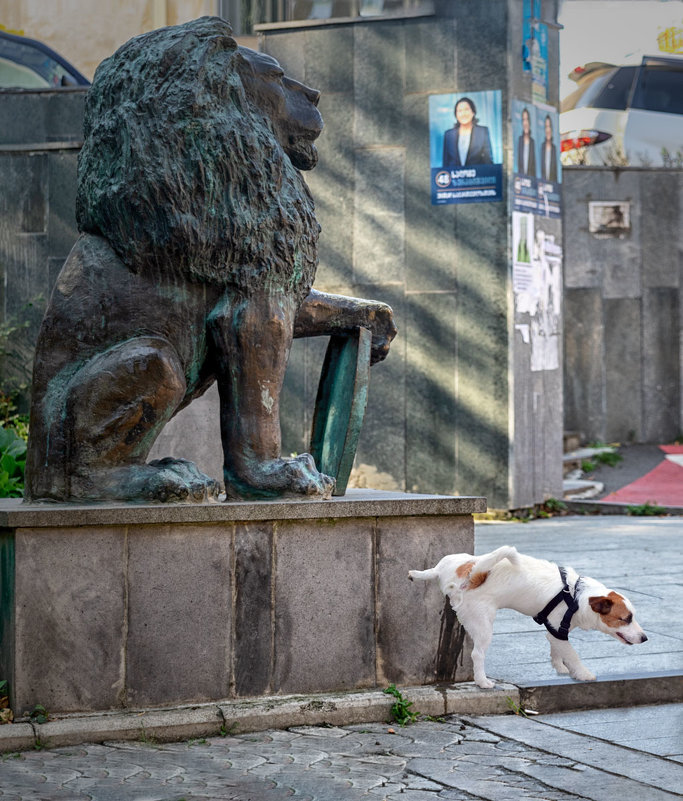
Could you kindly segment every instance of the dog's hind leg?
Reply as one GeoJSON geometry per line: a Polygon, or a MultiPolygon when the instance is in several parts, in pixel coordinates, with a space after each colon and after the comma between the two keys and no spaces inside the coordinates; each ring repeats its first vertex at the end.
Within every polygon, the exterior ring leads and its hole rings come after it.
{"type": "Polygon", "coordinates": [[[460,621],[471,638],[473,642],[472,656],[475,682],[478,686],[484,689],[492,689],[496,683],[487,678],[485,670],[485,654],[492,641],[493,631],[493,624],[497,609],[484,605],[468,608],[466,612],[459,608],[457,613],[460,621]]]}
{"type": "Polygon", "coordinates": [[[570,643],[565,640],[559,640],[547,632],[546,636],[550,644],[552,665],[558,673],[563,674],[569,673],[572,678],[581,681],[594,681],[597,677],[581,662],[580,658],[570,643]]]}

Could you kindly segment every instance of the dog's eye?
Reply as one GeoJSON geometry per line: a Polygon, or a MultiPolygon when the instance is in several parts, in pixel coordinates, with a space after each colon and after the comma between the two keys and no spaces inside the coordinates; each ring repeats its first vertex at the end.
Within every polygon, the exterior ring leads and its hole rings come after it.
{"type": "Polygon", "coordinates": [[[621,621],[627,624],[629,624],[632,622],[633,618],[633,614],[632,613],[627,616],[628,617],[622,618],[621,617],[621,621]]]}

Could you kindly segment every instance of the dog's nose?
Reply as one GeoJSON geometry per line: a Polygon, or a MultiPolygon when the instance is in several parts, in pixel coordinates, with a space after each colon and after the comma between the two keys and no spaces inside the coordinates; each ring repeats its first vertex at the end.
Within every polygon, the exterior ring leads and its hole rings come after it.
{"type": "Polygon", "coordinates": [[[644,633],[643,635],[642,633],[640,642],[642,643],[647,641],[648,639],[648,638],[644,633]]]}

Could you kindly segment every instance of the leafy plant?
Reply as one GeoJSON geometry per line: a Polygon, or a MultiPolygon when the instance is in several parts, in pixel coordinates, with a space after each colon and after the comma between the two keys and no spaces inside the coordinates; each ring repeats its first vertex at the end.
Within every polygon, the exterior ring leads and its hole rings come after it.
{"type": "Polygon", "coordinates": [[[581,468],[582,472],[588,474],[594,472],[596,465],[594,461],[588,460],[583,460],[581,463],[581,468]]]}
{"type": "Polygon", "coordinates": [[[627,514],[634,516],[648,516],[663,515],[667,513],[667,508],[646,502],[639,505],[629,505],[627,508],[627,514]]]}
{"type": "Polygon", "coordinates": [[[609,451],[600,451],[593,455],[593,459],[598,463],[614,467],[623,460],[623,456],[616,451],[609,451]]]}
{"type": "Polygon", "coordinates": [[[567,510],[567,505],[564,501],[551,497],[545,501],[545,505],[548,511],[555,512],[561,512],[567,510]]]}
{"type": "Polygon", "coordinates": [[[26,455],[26,441],[11,428],[0,427],[0,497],[22,497],[24,485],[24,474],[26,455]]]}
{"type": "Polygon", "coordinates": [[[40,704],[36,704],[33,709],[29,713],[29,718],[32,723],[41,724],[46,723],[49,719],[49,715],[45,707],[40,704]]]}
{"type": "Polygon", "coordinates": [[[526,709],[521,706],[514,701],[511,697],[507,696],[506,699],[507,704],[511,710],[515,715],[522,716],[527,718],[530,716],[539,714],[537,712],[530,709],[526,709]]]}
{"type": "Polygon", "coordinates": [[[417,718],[418,714],[410,709],[413,703],[405,699],[401,693],[394,684],[390,684],[383,692],[393,696],[396,700],[391,708],[392,719],[401,726],[413,723],[417,718]]]}

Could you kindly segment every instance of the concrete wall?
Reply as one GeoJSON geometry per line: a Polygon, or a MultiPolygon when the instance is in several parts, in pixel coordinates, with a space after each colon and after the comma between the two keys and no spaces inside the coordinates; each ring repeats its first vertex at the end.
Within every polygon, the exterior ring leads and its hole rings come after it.
{"type": "Polygon", "coordinates": [[[662,443],[673,441],[683,430],[681,375],[683,319],[681,254],[683,250],[683,172],[641,169],[585,168],[566,169],[564,184],[566,216],[565,239],[565,428],[582,433],[585,440],[662,443]],[[591,201],[617,201],[630,203],[631,226],[628,231],[611,235],[589,232],[588,206],[591,201]]]}
{"type": "MultiPolygon", "coordinates": [[[[500,89],[503,96],[503,119],[508,120],[511,97],[531,99],[530,77],[521,70],[522,3],[505,0],[462,0],[457,3],[437,3],[437,14],[416,19],[357,21],[351,23],[261,26],[261,48],[278,58],[291,74],[322,91],[320,106],[327,127],[319,140],[320,164],[308,177],[322,227],[318,286],[323,289],[387,301],[393,306],[400,333],[386,362],[373,369],[368,412],[356,463],[391,476],[405,490],[487,495],[490,506],[507,508],[532,504],[561,493],[562,370],[531,372],[529,347],[513,329],[525,321],[512,310],[510,278],[510,215],[505,177],[503,202],[431,206],[429,192],[428,98],[433,94],[500,89]]],[[[284,430],[288,450],[301,452],[306,446],[322,350],[318,342],[297,342],[293,352],[284,430]]],[[[549,31],[549,103],[558,103],[557,31],[549,31]]],[[[512,144],[509,126],[503,125],[506,168],[512,169],[512,144]]],[[[554,3],[545,3],[544,17],[555,19],[554,3]]]]}

